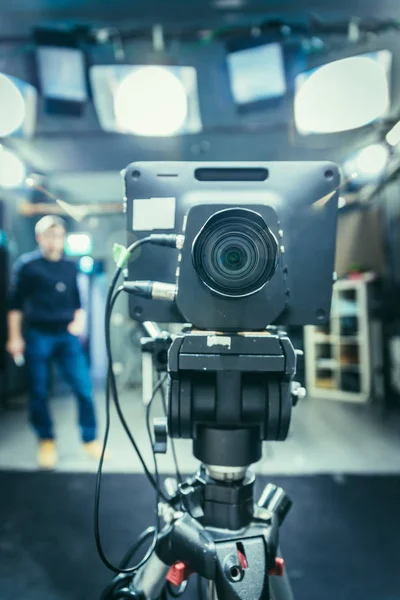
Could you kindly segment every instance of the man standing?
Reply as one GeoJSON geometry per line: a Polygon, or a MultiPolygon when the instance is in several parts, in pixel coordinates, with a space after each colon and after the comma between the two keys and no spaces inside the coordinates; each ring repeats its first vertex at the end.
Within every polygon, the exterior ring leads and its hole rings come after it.
{"type": "Polygon", "coordinates": [[[53,427],[48,405],[50,360],[56,359],[65,378],[70,385],[78,401],[79,422],[84,450],[96,459],[100,457],[101,449],[96,437],[96,424],[89,368],[78,337],[83,332],[84,314],[81,307],[77,282],[77,269],[75,263],[64,257],[64,248],[66,229],[64,220],[55,216],[45,216],[36,224],[35,231],[38,249],[19,258],[12,271],[8,322],[9,333],[7,349],[17,363],[25,354],[27,364],[30,386],[29,412],[31,422],[39,439],[38,460],[40,468],[51,469],[56,467],[57,455],[53,427]]]}

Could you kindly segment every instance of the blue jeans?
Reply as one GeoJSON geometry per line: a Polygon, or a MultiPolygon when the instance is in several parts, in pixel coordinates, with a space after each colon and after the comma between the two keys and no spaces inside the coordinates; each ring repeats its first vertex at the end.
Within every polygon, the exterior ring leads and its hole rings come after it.
{"type": "Polygon", "coordinates": [[[27,365],[30,382],[30,400],[29,404],[30,420],[37,434],[40,439],[54,439],[53,427],[48,405],[49,385],[49,369],[52,358],[56,360],[64,377],[71,387],[78,401],[79,417],[82,439],[85,443],[96,439],[96,423],[92,393],[92,386],[89,368],[79,338],[67,332],[55,333],[48,333],[32,328],[27,331],[26,338],[26,353],[27,365]]]}

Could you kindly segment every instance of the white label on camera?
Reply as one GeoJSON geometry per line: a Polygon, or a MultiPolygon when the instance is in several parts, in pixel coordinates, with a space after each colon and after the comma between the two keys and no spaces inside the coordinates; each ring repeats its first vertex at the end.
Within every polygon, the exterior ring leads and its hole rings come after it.
{"type": "Polygon", "coordinates": [[[132,225],[134,231],[150,231],[158,229],[163,230],[173,230],[175,226],[175,215],[176,197],[152,197],[154,198],[136,199],[133,200],[133,220],[132,225]]]}
{"type": "Polygon", "coordinates": [[[227,347],[229,350],[231,347],[231,337],[225,336],[224,336],[211,335],[207,336],[207,345],[208,347],[221,346],[227,347]]]}

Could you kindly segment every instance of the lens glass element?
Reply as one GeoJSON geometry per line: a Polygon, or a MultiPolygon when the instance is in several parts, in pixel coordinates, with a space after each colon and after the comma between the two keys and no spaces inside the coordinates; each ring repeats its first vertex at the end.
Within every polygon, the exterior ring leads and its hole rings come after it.
{"type": "Polygon", "coordinates": [[[258,251],[256,246],[252,240],[244,232],[237,231],[233,234],[228,234],[222,235],[220,239],[216,241],[211,258],[215,272],[223,275],[231,281],[239,281],[243,276],[252,272],[255,266],[258,255],[258,251]]]}
{"type": "Polygon", "coordinates": [[[231,271],[236,271],[240,270],[245,266],[247,257],[245,252],[242,247],[236,246],[229,246],[228,248],[224,248],[220,255],[222,265],[226,270],[231,271]]]}
{"type": "Polygon", "coordinates": [[[220,295],[229,296],[245,296],[256,292],[271,278],[276,267],[278,246],[274,236],[261,216],[253,211],[246,209],[226,209],[215,214],[209,219],[200,232],[194,242],[192,252],[193,263],[197,273],[205,285],[220,295]]]}

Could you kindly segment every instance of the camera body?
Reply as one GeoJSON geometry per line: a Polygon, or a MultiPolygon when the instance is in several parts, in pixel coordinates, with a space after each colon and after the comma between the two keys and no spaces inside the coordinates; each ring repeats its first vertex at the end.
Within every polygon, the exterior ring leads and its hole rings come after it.
{"type": "Polygon", "coordinates": [[[260,163],[139,162],[130,164],[125,170],[126,206],[129,243],[153,233],[184,233],[185,239],[182,251],[145,245],[128,265],[130,280],[153,280],[178,285],[176,302],[130,296],[129,305],[130,316],[137,321],[155,321],[163,323],[191,323],[195,328],[220,331],[258,331],[271,324],[288,325],[320,324],[326,322],[329,316],[333,281],[338,199],[340,180],[338,166],[329,162],[282,162],[260,163]]]}
{"type": "Polygon", "coordinates": [[[285,265],[278,245],[279,233],[279,221],[274,208],[264,205],[248,205],[244,208],[228,208],[224,205],[209,204],[191,207],[187,216],[185,231],[185,240],[179,263],[177,305],[178,309],[185,319],[199,329],[208,329],[220,331],[242,331],[261,330],[277,319],[286,305],[288,289],[285,277],[285,265]]]}

